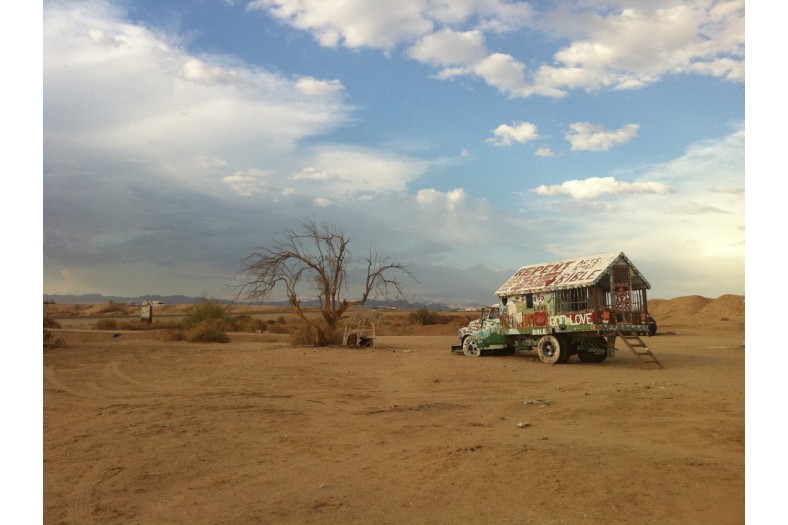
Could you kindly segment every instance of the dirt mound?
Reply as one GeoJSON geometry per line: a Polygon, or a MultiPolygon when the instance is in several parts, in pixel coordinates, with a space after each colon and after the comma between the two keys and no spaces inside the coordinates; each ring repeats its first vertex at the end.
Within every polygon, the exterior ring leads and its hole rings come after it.
{"type": "Polygon", "coordinates": [[[665,300],[658,299],[648,300],[649,312],[657,321],[658,325],[662,327],[668,325],[685,326],[718,324],[732,324],[737,327],[744,326],[744,296],[727,294],[715,299],[694,295],[665,300]]]}

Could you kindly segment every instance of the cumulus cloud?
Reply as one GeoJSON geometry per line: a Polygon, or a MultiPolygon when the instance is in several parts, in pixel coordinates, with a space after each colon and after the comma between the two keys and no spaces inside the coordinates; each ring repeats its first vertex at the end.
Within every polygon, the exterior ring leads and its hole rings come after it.
{"type": "Polygon", "coordinates": [[[543,146],[537,149],[535,153],[535,156],[543,158],[555,157],[555,154],[549,147],[543,146]]]}
{"type": "Polygon", "coordinates": [[[349,121],[352,108],[342,101],[344,88],[339,81],[305,77],[294,79],[224,57],[192,54],[184,49],[177,37],[156,32],[126,20],[124,12],[117,5],[99,1],[45,3],[43,29],[44,51],[44,85],[58,88],[44,90],[44,135],[46,161],[54,160],[48,152],[90,152],[91,158],[101,151],[115,158],[128,158],[173,172],[217,163],[205,159],[234,159],[236,169],[254,165],[267,153],[287,153],[303,139],[325,133],[349,121]]]}
{"type": "Polygon", "coordinates": [[[262,192],[266,190],[268,185],[266,179],[270,174],[270,172],[253,169],[247,170],[240,170],[230,175],[222,177],[222,181],[231,188],[237,194],[243,196],[251,196],[262,192]]]}
{"type": "Polygon", "coordinates": [[[608,87],[616,89],[638,88],[658,80],[666,75],[685,72],[708,74],[734,81],[743,81],[744,55],[744,0],[722,2],[695,1],[678,4],[667,2],[622,2],[619,7],[611,3],[598,3],[596,11],[561,9],[549,16],[549,27],[562,33],[567,28],[575,28],[579,37],[553,55],[557,65],[541,65],[537,74],[537,83],[559,89],[579,87],[590,90],[608,87]]]}
{"type": "Polygon", "coordinates": [[[625,143],[636,137],[639,129],[639,125],[633,124],[626,125],[616,130],[606,130],[602,125],[596,125],[586,122],[579,122],[570,125],[571,132],[565,136],[566,140],[570,142],[572,151],[607,151],[613,146],[625,143]]]}
{"type": "Polygon", "coordinates": [[[416,195],[416,202],[422,206],[433,206],[438,205],[450,209],[454,209],[462,204],[466,197],[464,189],[460,188],[456,188],[448,192],[442,192],[430,188],[419,190],[416,195]]]}
{"type": "Polygon", "coordinates": [[[568,257],[573,253],[599,253],[605,245],[609,246],[610,237],[599,232],[616,232],[616,247],[631,256],[636,255],[638,267],[648,275],[658,297],[671,297],[693,293],[714,297],[721,279],[725,281],[727,289],[743,290],[744,274],[744,129],[720,138],[701,141],[690,146],[682,156],[664,163],[634,168],[628,175],[637,181],[633,183],[622,182],[619,176],[570,181],[561,184],[541,186],[524,195],[527,208],[533,214],[564,218],[566,222],[561,245],[555,245],[556,252],[568,257]],[[597,197],[625,193],[635,191],[629,198],[619,198],[614,201],[593,201],[597,197]],[[547,195],[571,197],[567,199],[546,199],[547,195]],[[668,199],[663,192],[667,189],[671,194],[668,199]]]}
{"type": "Polygon", "coordinates": [[[556,98],[565,96],[568,90],[635,89],[657,81],[667,75],[683,73],[709,75],[737,82],[744,80],[744,0],[710,2],[699,0],[677,4],[669,1],[639,2],[635,0],[563,3],[534,12],[528,4],[501,0],[470,0],[462,2],[436,2],[432,0],[405,0],[394,3],[382,3],[372,0],[348,0],[338,5],[316,0],[257,0],[248,5],[253,9],[262,9],[293,27],[311,32],[323,46],[368,47],[390,51],[400,44],[410,44],[407,54],[410,58],[439,68],[434,77],[446,80],[463,76],[476,77],[510,97],[526,98],[536,94],[556,98]],[[525,47],[516,54],[486,49],[485,34],[539,30],[556,42],[568,39],[568,44],[556,50],[550,63],[535,63],[531,72],[524,65],[533,63],[525,47]]]}
{"type": "Polygon", "coordinates": [[[509,146],[514,142],[522,144],[532,141],[537,140],[539,137],[536,125],[528,122],[520,122],[513,125],[503,124],[499,125],[493,132],[494,137],[486,140],[496,146],[509,146]]]}
{"type": "Polygon", "coordinates": [[[341,45],[351,48],[373,47],[387,50],[392,48],[402,41],[409,41],[431,31],[434,27],[432,19],[425,15],[422,1],[406,0],[395,2],[376,2],[372,4],[363,0],[347,0],[341,3],[326,2],[322,0],[256,0],[248,4],[249,9],[263,9],[278,19],[300,29],[310,31],[323,46],[334,47],[341,45]]]}
{"type": "Polygon", "coordinates": [[[304,161],[309,166],[293,174],[290,178],[293,183],[304,182],[295,188],[304,193],[320,192],[322,194],[330,193],[333,198],[341,197],[345,198],[356,197],[390,191],[405,191],[408,183],[423,175],[434,162],[360,147],[351,147],[339,144],[315,147],[304,161]]]}
{"type": "Polygon", "coordinates": [[[472,64],[482,60],[487,54],[485,47],[483,33],[477,30],[458,32],[447,29],[443,29],[434,33],[425,36],[413,45],[407,52],[410,57],[421,62],[442,67],[472,64]]]}
{"type": "Polygon", "coordinates": [[[340,96],[345,94],[345,88],[343,84],[337,80],[322,80],[311,77],[299,77],[295,84],[296,89],[306,95],[321,98],[340,96]]]}
{"type": "Polygon", "coordinates": [[[656,194],[663,195],[671,192],[671,188],[665,184],[651,181],[643,182],[627,182],[617,180],[613,177],[593,177],[583,180],[570,180],[558,185],[541,185],[533,190],[537,195],[545,196],[568,195],[577,200],[592,200],[606,194],[613,195],[656,194]]]}

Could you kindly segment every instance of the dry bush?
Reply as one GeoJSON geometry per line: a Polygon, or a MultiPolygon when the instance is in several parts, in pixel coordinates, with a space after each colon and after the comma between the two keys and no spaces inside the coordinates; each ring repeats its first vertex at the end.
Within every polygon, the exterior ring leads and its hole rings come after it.
{"type": "Polygon", "coordinates": [[[60,323],[53,318],[48,316],[44,316],[43,319],[43,328],[57,329],[61,328],[61,327],[60,323]]]}
{"type": "Polygon", "coordinates": [[[448,324],[451,319],[449,316],[438,314],[425,308],[420,309],[410,313],[408,317],[409,321],[413,324],[429,325],[444,324],[448,324]]]}
{"type": "Polygon", "coordinates": [[[67,346],[64,340],[60,338],[56,338],[53,332],[45,329],[43,332],[43,346],[44,350],[59,348],[67,346]]]}
{"type": "Polygon", "coordinates": [[[220,327],[218,321],[209,319],[201,322],[189,330],[186,337],[189,342],[209,342],[226,343],[230,342],[230,338],[220,327]]]}
{"type": "Polygon", "coordinates": [[[102,314],[111,313],[115,313],[121,315],[128,315],[129,311],[128,305],[121,303],[117,303],[110,301],[105,307],[101,309],[98,313],[102,314]]]}
{"type": "Polygon", "coordinates": [[[162,338],[163,341],[169,341],[167,342],[176,341],[185,341],[187,338],[186,333],[181,329],[174,330],[169,330],[163,333],[162,338]]]}
{"type": "Polygon", "coordinates": [[[253,319],[249,314],[243,314],[227,318],[224,322],[225,330],[236,332],[262,332],[266,330],[267,326],[264,320],[258,319],[253,319]]]}
{"type": "Polygon", "coordinates": [[[293,332],[293,328],[286,325],[280,324],[273,324],[268,326],[267,331],[268,333],[279,334],[289,334],[293,332]]]}
{"type": "Polygon", "coordinates": [[[118,330],[118,322],[113,319],[101,319],[96,322],[96,330],[118,330]]]}
{"type": "Polygon", "coordinates": [[[291,335],[290,344],[293,346],[305,346],[309,345],[311,346],[315,344],[315,335],[312,329],[308,326],[304,324],[293,331],[291,335]]]}
{"type": "MultiPolygon", "coordinates": [[[[300,324],[292,328],[291,328],[289,332],[291,336],[290,343],[293,346],[316,346],[315,334],[312,328],[305,324],[300,324]]],[[[342,345],[342,337],[341,330],[337,330],[331,334],[328,341],[328,345],[342,345]]]]}

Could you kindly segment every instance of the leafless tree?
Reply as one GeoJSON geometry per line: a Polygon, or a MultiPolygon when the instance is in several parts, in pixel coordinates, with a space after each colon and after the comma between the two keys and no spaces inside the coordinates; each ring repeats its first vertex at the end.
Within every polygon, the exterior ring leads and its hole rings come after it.
{"type": "Polygon", "coordinates": [[[317,224],[313,217],[301,221],[298,229],[288,230],[270,247],[258,248],[244,260],[239,274],[243,283],[239,288],[238,297],[254,301],[262,301],[269,297],[277,285],[284,286],[291,309],[308,327],[314,337],[314,346],[325,346],[329,343],[342,317],[351,306],[365,304],[369,297],[388,297],[393,293],[404,299],[402,284],[398,278],[403,274],[414,277],[401,262],[393,262],[370,249],[367,258],[366,278],[358,299],[352,300],[341,298],[347,289],[348,266],[350,261],[349,239],[338,226],[327,223],[317,224]],[[305,287],[314,290],[319,300],[320,317],[316,318],[306,315],[299,295],[305,287]]]}

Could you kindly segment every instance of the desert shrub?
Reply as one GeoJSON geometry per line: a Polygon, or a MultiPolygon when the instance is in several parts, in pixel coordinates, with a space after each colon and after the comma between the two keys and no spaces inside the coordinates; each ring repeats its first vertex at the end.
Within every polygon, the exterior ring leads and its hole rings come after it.
{"type": "Polygon", "coordinates": [[[56,338],[54,333],[49,330],[44,329],[43,332],[43,349],[52,349],[67,346],[64,340],[60,338],[56,338]]]}
{"type": "Polygon", "coordinates": [[[99,313],[109,313],[128,314],[128,305],[121,303],[116,303],[113,301],[109,301],[105,307],[101,309],[99,313]]]}
{"type": "Polygon", "coordinates": [[[226,343],[230,342],[230,338],[221,328],[220,321],[213,319],[206,319],[191,328],[186,335],[186,339],[190,342],[209,342],[226,343]]]}
{"type": "Polygon", "coordinates": [[[277,320],[277,323],[283,325],[287,322],[285,317],[283,316],[279,316],[277,320]]]}
{"type": "Polygon", "coordinates": [[[54,328],[58,329],[62,327],[61,326],[59,322],[58,322],[53,318],[48,316],[44,316],[43,319],[43,328],[50,328],[50,329],[54,328]]]}
{"type": "MultiPolygon", "coordinates": [[[[315,346],[315,333],[313,328],[303,323],[302,323],[288,330],[291,336],[290,343],[293,346],[315,346]]],[[[328,345],[342,345],[342,335],[339,330],[332,333],[328,338],[328,345]]],[[[283,334],[288,332],[279,332],[283,334]]]]}
{"type": "Polygon", "coordinates": [[[229,317],[224,321],[226,331],[245,332],[261,332],[266,330],[266,324],[263,320],[257,319],[253,319],[249,314],[241,314],[241,315],[229,317]]]}
{"type": "Polygon", "coordinates": [[[440,315],[425,308],[422,308],[409,314],[409,320],[413,323],[419,323],[424,325],[447,324],[450,320],[448,316],[440,315]]]}
{"type": "Polygon", "coordinates": [[[96,330],[118,330],[118,322],[113,319],[101,319],[96,322],[96,330]]]}
{"type": "Polygon", "coordinates": [[[163,333],[162,340],[167,341],[184,341],[187,339],[186,334],[182,329],[177,329],[175,330],[169,330],[163,333]]]}
{"type": "Polygon", "coordinates": [[[290,341],[291,346],[299,346],[314,345],[315,341],[315,336],[314,332],[311,327],[304,324],[293,331],[290,341]]]}
{"type": "Polygon", "coordinates": [[[225,306],[215,300],[209,299],[203,299],[202,302],[192,307],[187,314],[183,321],[186,326],[194,327],[206,321],[225,321],[228,316],[225,306]]]}
{"type": "Polygon", "coordinates": [[[270,333],[277,334],[289,334],[294,330],[286,325],[278,324],[272,324],[274,325],[269,325],[266,331],[270,333]]]}

